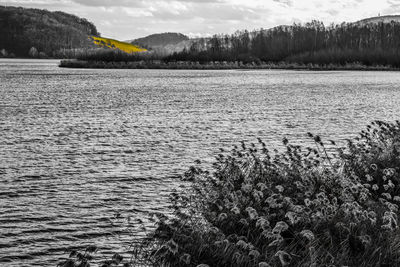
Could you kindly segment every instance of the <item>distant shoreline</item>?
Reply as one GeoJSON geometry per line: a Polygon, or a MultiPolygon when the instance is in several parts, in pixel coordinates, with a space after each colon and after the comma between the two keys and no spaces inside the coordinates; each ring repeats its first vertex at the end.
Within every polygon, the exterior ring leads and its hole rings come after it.
{"type": "Polygon", "coordinates": [[[182,62],[168,62],[168,63],[157,61],[158,62],[151,61],[119,62],[109,61],[111,62],[101,61],[66,60],[61,60],[59,66],[62,68],[80,68],[103,69],[155,69],[188,70],[233,70],[237,69],[256,70],[274,69],[279,70],[300,70],[323,71],[344,71],[348,70],[359,71],[399,71],[400,69],[389,66],[378,65],[374,66],[369,66],[356,63],[349,63],[345,65],[330,64],[326,65],[314,64],[304,64],[280,62],[281,63],[260,63],[262,64],[250,63],[245,64],[238,62],[211,62],[207,63],[189,62],[184,61],[182,62]]]}

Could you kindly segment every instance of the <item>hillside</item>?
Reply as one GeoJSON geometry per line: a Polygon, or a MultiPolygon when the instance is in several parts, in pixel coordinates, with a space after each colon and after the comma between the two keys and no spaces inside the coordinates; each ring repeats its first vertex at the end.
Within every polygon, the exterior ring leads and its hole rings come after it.
{"type": "Polygon", "coordinates": [[[189,37],[186,36],[180,33],[162,33],[158,34],[154,34],[141,38],[136,39],[131,41],[132,44],[135,44],[141,46],[150,48],[155,47],[160,47],[170,45],[175,45],[183,41],[189,40],[189,37]]]}
{"type": "Polygon", "coordinates": [[[51,12],[46,10],[22,8],[20,7],[0,6],[0,51],[2,56],[13,54],[19,57],[25,57],[29,56],[36,57],[40,56],[45,57],[49,56],[52,57],[62,56],[64,51],[73,49],[82,48],[94,47],[94,44],[88,38],[88,36],[100,36],[95,26],[85,19],[69,14],[62,12],[51,12]]]}
{"type": "Polygon", "coordinates": [[[114,39],[106,38],[101,37],[91,36],[91,38],[96,45],[103,48],[118,49],[124,52],[129,53],[146,52],[147,50],[135,45],[126,42],[122,42],[114,39]]]}
{"type": "Polygon", "coordinates": [[[396,22],[400,22],[400,15],[391,15],[387,16],[381,16],[364,19],[357,22],[355,23],[358,24],[363,25],[367,24],[371,24],[371,23],[375,24],[383,22],[384,23],[391,23],[392,21],[396,22]]]}
{"type": "Polygon", "coordinates": [[[170,33],[166,33],[154,34],[141,38],[129,41],[131,43],[142,47],[147,48],[159,54],[169,54],[175,52],[179,52],[186,48],[190,47],[190,46],[193,41],[192,39],[189,39],[189,37],[180,33],[174,33],[168,32],[170,33]]]}

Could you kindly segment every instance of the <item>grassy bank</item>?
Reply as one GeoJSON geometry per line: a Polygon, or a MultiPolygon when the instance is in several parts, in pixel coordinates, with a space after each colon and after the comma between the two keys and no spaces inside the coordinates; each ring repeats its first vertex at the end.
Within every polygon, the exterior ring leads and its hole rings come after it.
{"type": "Polygon", "coordinates": [[[203,63],[182,61],[180,62],[164,62],[159,60],[151,61],[147,61],[143,60],[139,61],[111,61],[89,60],[62,60],[59,66],[66,68],[85,68],[108,69],[172,69],[215,70],[240,69],[277,69],[300,70],[314,70],[318,71],[345,70],[376,71],[394,71],[400,69],[389,66],[379,65],[373,66],[369,66],[358,63],[347,63],[342,65],[334,64],[321,65],[319,64],[302,64],[282,62],[278,63],[249,63],[245,64],[240,62],[215,62],[203,63]]]}
{"type": "MultiPolygon", "coordinates": [[[[134,260],[125,262],[126,266],[144,266],[136,263],[139,258],[145,259],[150,266],[224,266],[257,267],[280,266],[398,266],[400,262],[400,231],[399,227],[400,181],[400,122],[388,123],[378,121],[372,123],[353,140],[348,140],[347,147],[337,147],[334,141],[325,142],[318,136],[308,135],[315,145],[309,148],[290,144],[287,139],[283,139],[284,152],[270,152],[266,144],[260,139],[257,144],[243,144],[228,151],[222,151],[217,157],[211,172],[204,170],[200,161],[182,176],[188,187],[171,195],[173,216],[156,215],[157,227],[140,245],[136,245],[134,260]]],[[[74,262],[81,264],[79,260],[70,259],[74,262]]]]}

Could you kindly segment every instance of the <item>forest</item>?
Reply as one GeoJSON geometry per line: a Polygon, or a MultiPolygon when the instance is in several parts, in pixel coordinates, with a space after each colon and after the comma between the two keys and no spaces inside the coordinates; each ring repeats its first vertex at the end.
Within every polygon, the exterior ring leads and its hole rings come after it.
{"type": "Polygon", "coordinates": [[[194,42],[189,49],[185,49],[181,52],[173,54],[163,59],[168,62],[175,61],[188,61],[204,63],[204,62],[217,61],[252,63],[260,64],[262,62],[282,62],[304,64],[336,64],[340,65],[356,62],[366,66],[377,65],[400,67],[400,23],[395,21],[388,23],[347,23],[325,26],[323,22],[315,21],[304,24],[295,24],[291,26],[281,26],[266,30],[244,31],[239,31],[231,35],[215,35],[204,44],[194,42]]]}
{"type": "Polygon", "coordinates": [[[52,12],[45,10],[0,6],[0,57],[69,58],[76,58],[82,61],[89,61],[108,62],[113,61],[124,62],[161,60],[164,67],[176,67],[176,62],[189,62],[192,68],[202,68],[212,62],[219,62],[218,68],[241,67],[249,64],[256,67],[297,64],[302,68],[306,66],[346,66],[351,63],[360,66],[389,66],[393,68],[400,68],[400,22],[396,20],[377,21],[367,20],[356,23],[347,23],[326,25],[322,22],[316,20],[303,24],[294,24],[290,26],[280,26],[269,29],[249,30],[238,31],[233,34],[219,34],[209,38],[192,39],[188,40],[186,36],[179,34],[167,34],[152,35],[146,38],[138,39],[143,41],[142,46],[150,46],[149,41],[159,43],[162,36],[166,35],[174,40],[178,38],[180,42],[160,46],[169,49],[162,49],[155,45],[149,53],[125,54],[118,50],[96,49],[95,43],[88,36],[100,36],[95,26],[85,19],[62,12],[52,12]]]}
{"type": "Polygon", "coordinates": [[[89,35],[100,36],[95,26],[85,19],[69,14],[62,12],[51,12],[46,10],[22,8],[20,7],[0,6],[0,56],[35,57],[68,57],[72,54],[80,49],[94,47],[93,43],[88,38],[89,35]]]}

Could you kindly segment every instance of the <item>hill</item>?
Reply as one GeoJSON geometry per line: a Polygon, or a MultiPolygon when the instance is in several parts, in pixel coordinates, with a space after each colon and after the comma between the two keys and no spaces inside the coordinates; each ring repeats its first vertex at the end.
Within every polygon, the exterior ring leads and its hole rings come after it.
{"type": "Polygon", "coordinates": [[[58,11],[52,12],[45,10],[24,8],[20,7],[0,6],[0,51],[3,56],[12,54],[19,57],[33,56],[52,57],[62,56],[65,50],[94,47],[94,44],[88,38],[88,36],[98,36],[100,35],[94,25],[85,19],[73,15],[58,11]]]}
{"type": "Polygon", "coordinates": [[[189,40],[189,37],[180,33],[173,33],[169,32],[167,33],[153,34],[145,37],[136,39],[131,41],[132,44],[137,44],[137,45],[150,48],[155,47],[160,47],[170,45],[175,45],[183,41],[189,40]]]}
{"type": "Polygon", "coordinates": [[[169,32],[167,33],[154,34],[144,37],[129,41],[131,43],[142,47],[147,48],[159,54],[169,54],[175,52],[179,52],[186,48],[190,46],[193,41],[192,39],[189,39],[189,37],[180,33],[175,33],[169,32]]]}
{"type": "Polygon", "coordinates": [[[400,15],[391,15],[387,16],[383,16],[373,17],[361,20],[355,23],[361,25],[370,24],[387,23],[391,23],[392,21],[396,22],[400,22],[400,15]]]}

